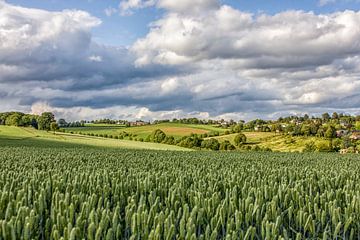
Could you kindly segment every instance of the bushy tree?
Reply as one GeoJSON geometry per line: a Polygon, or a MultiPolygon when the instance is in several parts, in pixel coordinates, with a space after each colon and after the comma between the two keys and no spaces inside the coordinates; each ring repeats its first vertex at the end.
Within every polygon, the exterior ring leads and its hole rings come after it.
{"type": "Polygon", "coordinates": [[[21,119],[22,121],[22,118],[23,114],[19,113],[13,113],[7,117],[5,121],[6,125],[11,126],[21,126],[23,125],[21,119]]]}
{"type": "Polygon", "coordinates": [[[219,150],[220,146],[220,145],[217,139],[211,138],[212,139],[205,140],[202,142],[201,147],[204,148],[214,150],[219,150]]]}
{"type": "Polygon", "coordinates": [[[317,143],[316,146],[318,152],[331,152],[333,151],[332,142],[330,141],[321,141],[317,143]]]}
{"type": "Polygon", "coordinates": [[[329,113],[323,113],[322,116],[323,121],[326,122],[330,119],[330,117],[329,113]]]}
{"type": "Polygon", "coordinates": [[[185,136],[181,138],[178,142],[178,145],[182,147],[191,148],[200,148],[202,144],[203,140],[204,139],[199,138],[197,134],[190,136],[185,136]]]}
{"type": "Polygon", "coordinates": [[[246,134],[241,133],[237,135],[236,135],[234,139],[234,142],[236,146],[240,146],[245,143],[246,143],[247,139],[245,135],[246,134]]]}
{"type": "Polygon", "coordinates": [[[305,125],[305,123],[301,128],[301,134],[305,136],[310,136],[311,134],[311,129],[309,125],[305,125]]]}
{"type": "Polygon", "coordinates": [[[155,129],[157,130],[154,130],[150,136],[150,141],[153,142],[159,143],[163,142],[166,138],[166,134],[161,130],[159,129],[155,129]]]}
{"type": "Polygon", "coordinates": [[[233,132],[238,133],[240,133],[243,129],[243,124],[242,123],[238,123],[238,124],[234,126],[233,131],[233,132]]]}
{"type": "Polygon", "coordinates": [[[220,150],[227,151],[231,151],[236,149],[235,146],[230,143],[230,141],[226,140],[225,141],[220,143],[219,151],[220,150]]]}
{"type": "Polygon", "coordinates": [[[55,131],[59,129],[59,127],[57,123],[56,122],[52,122],[50,125],[50,130],[55,132],[55,131]]]}
{"type": "Polygon", "coordinates": [[[47,130],[47,131],[51,129],[51,123],[56,121],[53,113],[49,112],[45,112],[41,114],[41,115],[38,119],[38,128],[41,130],[47,130]]]}
{"type": "Polygon", "coordinates": [[[329,139],[331,139],[336,137],[336,131],[335,127],[331,126],[329,126],[326,131],[325,133],[325,137],[329,139]]]}

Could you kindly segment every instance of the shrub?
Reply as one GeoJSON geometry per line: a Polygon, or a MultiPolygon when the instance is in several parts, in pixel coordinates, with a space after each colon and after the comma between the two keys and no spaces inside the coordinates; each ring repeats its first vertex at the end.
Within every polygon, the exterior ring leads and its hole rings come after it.
{"type": "Polygon", "coordinates": [[[239,133],[241,134],[236,135],[234,139],[234,141],[235,145],[240,146],[244,144],[245,142],[246,144],[247,139],[245,135],[246,134],[239,133]]]}

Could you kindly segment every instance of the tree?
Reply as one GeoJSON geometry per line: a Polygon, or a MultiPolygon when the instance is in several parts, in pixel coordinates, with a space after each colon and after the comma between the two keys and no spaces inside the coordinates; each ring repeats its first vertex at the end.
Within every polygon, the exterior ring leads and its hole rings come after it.
{"type": "Polygon", "coordinates": [[[319,137],[324,137],[325,135],[324,129],[323,128],[319,128],[317,131],[316,136],[319,137]]]}
{"type": "Polygon", "coordinates": [[[22,126],[22,122],[21,120],[22,118],[22,114],[18,113],[13,113],[7,117],[5,121],[5,124],[9,126],[22,126]]]}
{"type": "Polygon", "coordinates": [[[340,150],[342,145],[342,141],[338,138],[336,138],[332,140],[332,146],[335,151],[339,151],[340,150]]]}
{"type": "Polygon", "coordinates": [[[230,143],[230,141],[226,140],[224,142],[220,143],[220,145],[219,150],[230,151],[235,150],[235,146],[230,143]]]}
{"type": "Polygon", "coordinates": [[[339,117],[338,113],[336,112],[335,111],[332,115],[332,119],[338,119],[339,117]]]}
{"type": "Polygon", "coordinates": [[[353,146],[353,144],[351,140],[348,136],[345,136],[343,139],[343,141],[341,147],[341,148],[346,149],[353,146]]]}
{"type": "Polygon", "coordinates": [[[240,146],[245,143],[246,143],[247,139],[245,135],[246,134],[239,133],[241,134],[236,135],[234,139],[235,144],[236,146],[240,146]]]}
{"type": "Polygon", "coordinates": [[[217,139],[211,138],[212,139],[205,140],[201,143],[201,147],[204,148],[214,150],[219,150],[220,146],[220,145],[217,139]]]}
{"type": "Polygon", "coordinates": [[[56,122],[52,122],[50,125],[50,130],[55,132],[55,131],[59,129],[59,127],[57,123],[56,122]]]}
{"type": "Polygon", "coordinates": [[[329,126],[326,131],[325,133],[325,137],[329,139],[331,139],[336,137],[336,131],[335,127],[331,126],[329,126]]]}
{"type": "Polygon", "coordinates": [[[47,131],[51,129],[51,123],[56,121],[53,113],[49,112],[45,112],[43,113],[42,113],[38,120],[38,126],[39,130],[47,130],[47,131]]]}
{"type": "Polygon", "coordinates": [[[66,127],[68,124],[65,119],[59,119],[58,122],[58,126],[61,127],[66,127]]]}
{"type": "Polygon", "coordinates": [[[327,122],[330,118],[330,117],[329,113],[324,113],[323,115],[322,113],[322,119],[325,121],[323,122],[327,122]]]}
{"type": "Polygon", "coordinates": [[[244,124],[241,123],[237,124],[234,128],[234,132],[236,133],[240,133],[243,129],[243,125],[244,124]]]}
{"type": "Polygon", "coordinates": [[[355,125],[355,129],[358,130],[360,130],[360,121],[357,121],[355,125]]]}
{"type": "Polygon", "coordinates": [[[306,136],[310,136],[311,134],[311,129],[309,125],[304,125],[306,124],[302,125],[301,130],[302,135],[306,136]]]}
{"type": "Polygon", "coordinates": [[[159,143],[163,142],[166,138],[166,134],[161,130],[160,129],[156,129],[155,132],[154,130],[150,136],[150,141],[153,142],[159,143]]]}
{"type": "Polygon", "coordinates": [[[333,150],[332,145],[332,141],[320,141],[319,143],[318,141],[316,145],[317,151],[322,152],[332,152],[333,150]]]}

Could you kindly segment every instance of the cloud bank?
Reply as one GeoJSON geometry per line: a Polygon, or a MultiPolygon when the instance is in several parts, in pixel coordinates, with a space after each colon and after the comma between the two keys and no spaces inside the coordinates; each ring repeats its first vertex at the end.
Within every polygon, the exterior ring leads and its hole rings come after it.
{"type": "Polygon", "coordinates": [[[100,20],[83,11],[71,10],[52,12],[14,6],[0,1],[0,111],[15,109],[25,111],[53,110],[60,116],[74,120],[101,117],[136,119],[140,118],[147,119],[182,117],[188,115],[202,117],[244,118],[248,119],[257,117],[274,118],[283,114],[316,113],[335,111],[358,113],[360,82],[360,12],[347,11],[318,15],[311,12],[287,11],[272,15],[247,13],[226,5],[220,5],[216,0],[197,0],[176,2],[168,0],[132,0],[120,2],[121,11],[131,13],[141,8],[153,6],[164,9],[164,15],[151,25],[148,34],[134,43],[130,48],[105,46],[95,43],[90,31],[101,24],[100,20]]]}

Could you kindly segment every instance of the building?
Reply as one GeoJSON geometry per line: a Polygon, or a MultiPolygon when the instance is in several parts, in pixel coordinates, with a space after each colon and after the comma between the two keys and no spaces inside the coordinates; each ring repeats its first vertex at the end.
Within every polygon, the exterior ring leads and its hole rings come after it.
{"type": "Polygon", "coordinates": [[[136,126],[142,126],[149,125],[149,123],[147,122],[141,121],[138,121],[134,122],[130,122],[130,125],[131,127],[136,126]]]}
{"type": "Polygon", "coordinates": [[[336,136],[340,138],[341,137],[345,136],[345,135],[349,134],[349,131],[347,130],[341,129],[343,130],[337,130],[336,132],[336,136]]]}
{"type": "Polygon", "coordinates": [[[350,137],[350,139],[355,140],[360,140],[360,131],[353,131],[350,137]]]}

